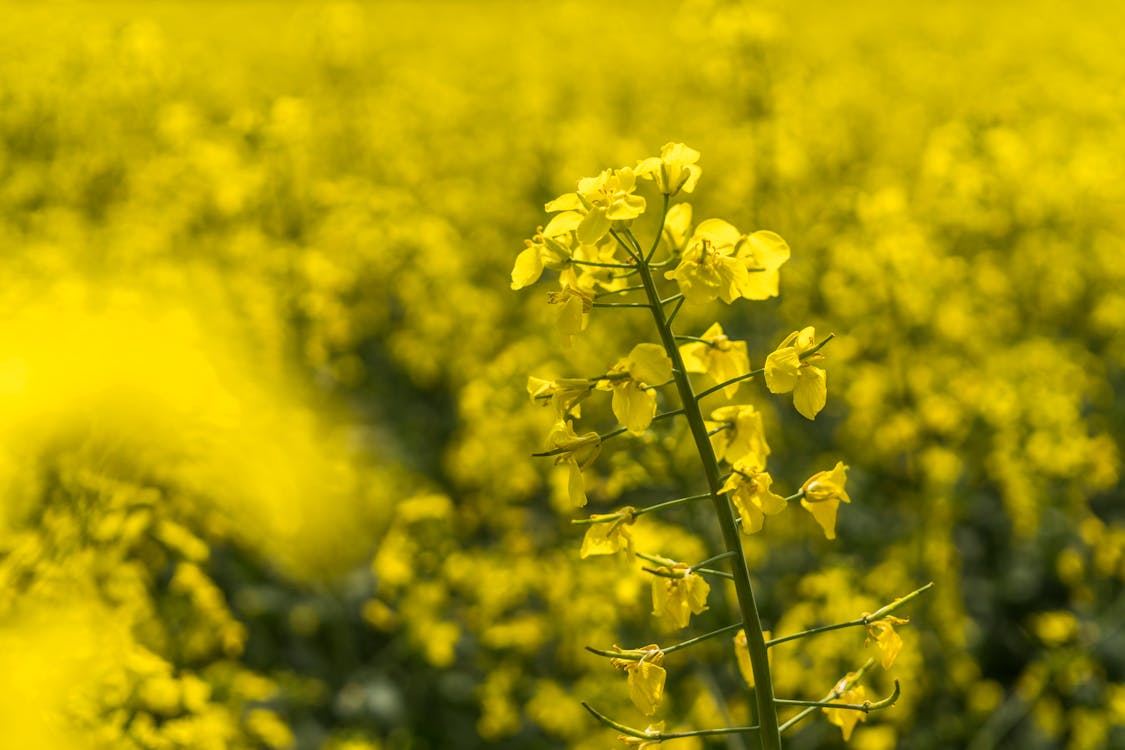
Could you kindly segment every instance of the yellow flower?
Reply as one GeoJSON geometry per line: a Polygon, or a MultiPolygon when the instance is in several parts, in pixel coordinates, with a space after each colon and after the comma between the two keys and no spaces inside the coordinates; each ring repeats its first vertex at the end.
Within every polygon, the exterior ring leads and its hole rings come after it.
{"type": "Polygon", "coordinates": [[[581,213],[569,211],[555,215],[545,227],[540,227],[533,238],[525,241],[525,249],[518,255],[511,274],[511,289],[517,290],[535,283],[540,277],[545,267],[560,270],[564,268],[572,253],[573,238],[571,232],[575,232],[582,218],[581,213]]]}
{"type": "Polygon", "coordinates": [[[666,195],[674,195],[682,190],[688,193],[692,193],[701,173],[701,169],[696,163],[700,157],[699,152],[681,143],[667,143],[662,147],[660,157],[651,157],[638,162],[636,169],[637,176],[646,177],[655,180],[660,191],[666,195]]]}
{"type": "Polygon", "coordinates": [[[745,264],[734,255],[740,236],[738,230],[728,222],[718,219],[707,219],[699,224],[689,240],[677,267],[665,274],[666,278],[676,280],[688,303],[705,303],[718,298],[729,304],[740,295],[750,278],[745,264]]]}
{"type": "Polygon", "coordinates": [[[774,515],[783,511],[787,506],[785,498],[771,492],[772,477],[766,472],[758,471],[755,465],[739,462],[734,467],[734,472],[726,481],[719,492],[731,494],[731,499],[741,516],[741,529],[744,534],[751,534],[760,531],[766,515],[774,515]]]}
{"type": "Polygon", "coordinates": [[[742,238],[736,252],[737,257],[745,264],[749,272],[747,282],[742,291],[742,297],[753,300],[762,300],[777,296],[779,289],[779,269],[790,258],[790,250],[785,240],[775,233],[763,230],[755,232],[742,238]]]}
{"type": "Polygon", "coordinates": [[[723,425],[728,425],[727,429],[719,431],[711,436],[711,442],[717,459],[724,460],[732,464],[742,461],[760,468],[765,466],[770,450],[765,438],[761,415],[752,405],[730,405],[713,411],[707,425],[710,430],[723,425]]]}
{"type": "Polygon", "coordinates": [[[874,639],[882,655],[881,663],[884,669],[890,669],[902,647],[902,638],[894,631],[894,625],[906,624],[908,620],[891,616],[887,616],[879,621],[867,624],[866,628],[868,635],[866,646],[874,639]]]}
{"type": "Polygon", "coordinates": [[[794,404],[799,413],[812,421],[826,403],[826,374],[823,369],[813,366],[813,362],[823,359],[821,353],[801,356],[815,347],[815,331],[813,327],[806,327],[800,331],[791,333],[774,352],[768,355],[765,366],[765,376],[768,389],[775,394],[794,392],[794,404]]]}
{"type": "Polygon", "coordinates": [[[842,462],[838,462],[831,471],[822,471],[815,474],[804,483],[801,489],[803,495],[801,503],[813,516],[817,522],[823,529],[828,539],[835,539],[835,527],[837,512],[840,501],[847,503],[851,502],[845,488],[847,466],[842,462]]]}
{"type": "Polygon", "coordinates": [[[630,697],[636,707],[647,716],[652,716],[663,697],[666,675],[663,665],[664,654],[655,643],[638,650],[649,652],[641,659],[635,660],[614,658],[610,660],[613,666],[627,672],[630,697]]]}
{"type": "MultiPolygon", "coordinates": [[[[840,727],[844,741],[848,741],[857,723],[866,721],[866,714],[861,711],[849,709],[843,709],[823,708],[829,723],[840,727]]],[[[848,683],[856,679],[855,673],[849,673],[837,684],[836,691],[841,695],[830,702],[848,704],[862,704],[867,700],[865,689],[861,686],[846,687],[848,683]]]]}
{"type": "MultiPolygon", "coordinates": [[[[741,674],[748,687],[752,688],[756,685],[753,673],[751,660],[745,631],[740,629],[733,639],[738,667],[741,674]]],[[[771,630],[763,630],[764,640],[769,641],[772,636],[771,630]]],[[[772,666],[773,651],[767,651],[767,662],[772,666]]]]}
{"type": "Polygon", "coordinates": [[[672,578],[656,574],[652,580],[653,614],[670,620],[676,628],[682,628],[688,625],[692,614],[700,614],[707,609],[706,601],[711,587],[702,577],[690,570],[686,563],[677,563],[669,567],[665,566],[655,569],[660,572],[677,576],[672,578]]]}
{"type": "Polygon", "coordinates": [[[632,433],[638,435],[644,433],[651,423],[656,411],[656,392],[651,386],[661,385],[671,378],[673,364],[661,345],[644,343],[635,346],[628,356],[617,363],[609,372],[606,380],[597,387],[606,390],[612,390],[612,409],[619,422],[632,433]]]}
{"type": "Polygon", "coordinates": [[[555,460],[555,464],[566,463],[570,473],[568,487],[571,500],[578,508],[587,504],[582,471],[597,457],[601,447],[601,437],[595,432],[588,432],[581,435],[576,435],[571,421],[560,419],[552,428],[547,438],[546,445],[548,451],[557,450],[561,451],[555,460]]]}
{"type": "MultiPolygon", "coordinates": [[[[709,380],[717,384],[751,372],[746,343],[742,341],[731,341],[724,333],[719,323],[713,323],[701,337],[703,342],[690,342],[679,347],[685,365],[685,369],[689,372],[706,374],[709,380]]],[[[722,391],[728,399],[735,395],[742,381],[725,386],[722,391]]]]}
{"type": "Polygon", "coordinates": [[[584,214],[577,228],[577,239],[584,244],[595,244],[609,232],[613,221],[627,221],[640,216],[646,208],[645,198],[635,195],[635,173],[630,167],[618,169],[607,169],[595,177],[584,178],[578,182],[577,193],[567,193],[546,204],[545,208],[548,212],[563,211],[577,211],[584,214]]]}
{"type": "Polygon", "coordinates": [[[690,203],[680,203],[670,208],[666,215],[662,235],[662,239],[669,254],[678,256],[682,253],[691,234],[693,209],[690,203]]]}
{"type": "Polygon", "coordinates": [[[583,540],[579,556],[584,559],[592,555],[603,555],[614,554],[625,548],[632,555],[632,538],[627,527],[635,522],[634,507],[627,506],[612,514],[592,514],[589,520],[613,519],[599,523],[589,524],[583,540]]]}
{"type": "Polygon", "coordinates": [[[575,285],[566,283],[560,291],[548,292],[548,303],[562,305],[557,320],[558,329],[563,336],[563,345],[569,347],[573,345],[574,338],[587,327],[589,314],[593,307],[594,296],[592,292],[575,285]]]}
{"type": "Polygon", "coordinates": [[[571,416],[580,417],[580,402],[590,394],[594,387],[594,383],[590,380],[579,378],[563,378],[556,380],[548,380],[529,375],[527,389],[532,402],[541,406],[552,405],[556,408],[557,414],[561,419],[571,416]]]}
{"type": "Polygon", "coordinates": [[[642,750],[661,743],[663,741],[658,737],[664,730],[665,722],[661,721],[647,726],[644,732],[652,738],[648,739],[644,739],[629,735],[619,735],[617,739],[627,746],[642,750]]]}

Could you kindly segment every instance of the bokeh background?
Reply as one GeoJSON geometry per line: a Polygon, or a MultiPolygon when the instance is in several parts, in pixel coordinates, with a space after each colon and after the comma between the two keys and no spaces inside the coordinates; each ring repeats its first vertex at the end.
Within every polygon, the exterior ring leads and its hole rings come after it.
{"type": "MultiPolygon", "coordinates": [[[[578,706],[581,699],[642,728],[621,676],[581,646],[679,641],[651,617],[645,575],[630,561],[582,563],[561,477],[530,458],[552,420],[526,400],[526,375],[592,375],[652,334],[640,318],[599,319],[574,351],[562,351],[541,289],[510,292],[507,275],[524,239],[545,221],[542,204],[605,167],[631,164],[676,139],[703,152],[695,214],[782,233],[793,249],[778,299],[724,309],[727,332],[748,340],[755,367],[788,331],[810,324],[837,334],[828,351],[829,406],[813,424],[754,384],[744,390],[767,416],[775,481],[788,489],[841,458],[853,468],[835,542],[825,541],[806,513],[783,513],[747,544],[766,622],[776,634],[857,616],[933,579],[937,587],[911,608],[900,660],[869,687],[881,695],[899,678],[903,700],[855,731],[853,748],[1125,748],[1125,517],[1120,473],[1125,415],[1125,64],[1115,32],[1125,20],[1118,3],[674,2],[445,2],[0,3],[0,628],[0,746],[26,748],[427,750],[431,748],[605,748],[617,742],[578,706]]],[[[749,718],[728,641],[669,656],[668,727],[703,728],[749,718]]],[[[663,498],[697,485],[670,439],[608,447],[589,476],[592,511],[663,498]]],[[[862,634],[850,629],[775,649],[778,693],[814,700],[869,656],[862,634]]],[[[704,512],[638,522],[638,544],[688,561],[708,556],[714,533],[704,512]]],[[[841,748],[839,730],[816,717],[791,737],[792,748],[841,748]]],[[[729,623],[728,593],[717,587],[699,630],[729,623]]],[[[711,322],[703,312],[681,318],[685,330],[711,322]]]]}

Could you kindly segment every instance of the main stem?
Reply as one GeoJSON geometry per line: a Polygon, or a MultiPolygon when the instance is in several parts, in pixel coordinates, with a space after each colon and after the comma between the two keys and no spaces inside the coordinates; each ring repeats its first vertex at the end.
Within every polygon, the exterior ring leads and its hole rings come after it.
{"type": "Polygon", "coordinates": [[[705,472],[712,499],[727,550],[733,553],[732,570],[755,681],[761,750],[781,750],[781,740],[765,641],[738,529],[728,500],[720,493],[721,475],[702,415],[670,325],[667,320],[647,257],[637,261],[637,268],[665,349],[673,364],[674,379],[686,418],[705,472]]]}

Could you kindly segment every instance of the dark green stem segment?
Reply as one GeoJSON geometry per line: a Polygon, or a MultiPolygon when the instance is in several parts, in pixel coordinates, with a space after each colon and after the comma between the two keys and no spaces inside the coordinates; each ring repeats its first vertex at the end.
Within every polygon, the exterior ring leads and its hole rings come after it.
{"type": "Polygon", "coordinates": [[[760,745],[763,750],[781,750],[781,740],[765,641],[738,528],[728,500],[720,493],[722,478],[707,429],[677,344],[676,338],[661,302],[661,297],[646,259],[637,264],[637,269],[651,307],[651,312],[667,354],[671,358],[679,397],[708,482],[713,504],[727,551],[733,553],[732,570],[744,630],[746,634],[756,688],[755,693],[758,712],[760,745]]]}
{"type": "Polygon", "coordinates": [[[582,702],[582,706],[601,723],[618,731],[627,736],[646,740],[657,743],[668,740],[691,737],[714,736],[753,733],[759,731],[759,726],[730,727],[669,733],[659,732],[648,732],[624,725],[611,719],[593,708],[587,702],[582,702]]]}

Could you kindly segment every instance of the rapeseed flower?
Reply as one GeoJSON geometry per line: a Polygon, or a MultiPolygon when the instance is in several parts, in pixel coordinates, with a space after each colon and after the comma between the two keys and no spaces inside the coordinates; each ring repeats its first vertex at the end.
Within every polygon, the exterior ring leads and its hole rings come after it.
{"type": "Polygon", "coordinates": [[[895,660],[903,645],[901,637],[894,631],[894,625],[906,624],[909,620],[890,616],[888,616],[878,621],[867,624],[866,629],[868,634],[867,645],[874,641],[877,645],[881,653],[881,662],[884,669],[889,669],[895,660]]]}
{"type": "Polygon", "coordinates": [[[793,391],[795,409],[811,421],[822,410],[826,402],[826,372],[812,364],[824,357],[819,354],[809,354],[815,347],[815,329],[810,326],[789,335],[774,352],[768,355],[765,366],[766,387],[773,393],[780,394],[793,391]]]}
{"type": "Polygon", "coordinates": [[[698,304],[706,303],[718,298],[729,304],[739,297],[750,279],[746,266],[734,253],[742,235],[732,224],[720,219],[706,219],[698,225],[688,242],[675,269],[664,274],[666,278],[676,280],[681,292],[689,303],[698,304]]]}
{"type": "Polygon", "coordinates": [[[518,255],[511,273],[511,289],[517,290],[531,285],[539,279],[545,267],[560,270],[564,267],[572,255],[573,235],[581,221],[582,215],[572,210],[555,215],[545,227],[540,227],[532,239],[525,241],[525,249],[518,255]]]}
{"type": "Polygon", "coordinates": [[[546,204],[545,208],[548,212],[565,211],[576,211],[583,215],[577,227],[577,239],[584,244],[595,244],[609,232],[614,221],[628,221],[641,215],[647,206],[644,197],[634,194],[636,178],[632,168],[624,167],[619,169],[606,169],[597,176],[580,179],[576,192],[565,194],[546,204]]]}
{"type": "Polygon", "coordinates": [[[597,433],[592,431],[579,435],[574,431],[572,421],[560,419],[551,429],[546,442],[547,451],[560,451],[555,460],[556,465],[565,463],[569,471],[568,491],[572,502],[579,507],[586,505],[587,499],[582,471],[597,457],[601,447],[601,438],[597,433]]]}
{"type": "Polygon", "coordinates": [[[542,406],[553,405],[560,420],[571,416],[580,417],[580,402],[586,398],[592,391],[595,383],[587,379],[579,378],[562,378],[555,380],[549,380],[529,375],[527,389],[532,402],[542,406]]]}
{"type": "Polygon", "coordinates": [[[710,590],[709,584],[699,575],[692,571],[686,563],[676,563],[671,566],[663,566],[655,570],[668,575],[655,575],[652,580],[653,615],[669,620],[676,628],[683,628],[688,625],[692,614],[700,614],[707,609],[706,601],[710,590]]]}
{"type": "Polygon", "coordinates": [[[700,153],[682,143],[668,143],[663,146],[659,157],[652,157],[639,161],[635,171],[638,176],[655,180],[658,188],[663,194],[671,196],[681,191],[689,193],[693,192],[702,170],[696,163],[700,157],[700,153]]]}
{"type": "Polygon", "coordinates": [[[624,549],[631,553],[633,541],[628,529],[635,521],[634,508],[629,505],[612,514],[592,514],[589,520],[598,522],[590,524],[584,537],[579,555],[583,559],[593,555],[605,555],[614,554],[624,549]]]}
{"type": "Polygon", "coordinates": [[[706,423],[709,429],[726,426],[711,436],[711,442],[717,458],[732,464],[743,462],[764,468],[770,449],[765,438],[764,428],[761,415],[751,404],[724,406],[712,412],[711,420],[706,423]]]}
{"type": "Polygon", "coordinates": [[[756,465],[739,462],[734,467],[734,471],[721,488],[721,493],[730,493],[731,501],[741,515],[741,529],[744,534],[751,534],[760,531],[763,526],[765,515],[774,515],[783,511],[787,506],[786,499],[771,491],[772,479],[768,473],[757,469],[756,465]]]}
{"type": "MultiPolygon", "coordinates": [[[[840,727],[844,742],[849,741],[857,722],[866,722],[866,713],[853,709],[823,708],[829,723],[840,727]]],[[[856,679],[856,673],[848,673],[837,685],[835,690],[840,696],[830,701],[834,703],[853,704],[861,704],[867,701],[865,689],[858,684],[848,688],[848,684],[856,679]]]]}
{"type": "MultiPolygon", "coordinates": [[[[721,383],[751,372],[746,342],[742,341],[731,341],[725,334],[719,323],[713,323],[700,338],[704,341],[693,341],[679,347],[687,372],[704,374],[715,384],[721,383]]],[[[734,396],[742,381],[725,386],[722,391],[728,399],[734,396]]]]}
{"type": "Polygon", "coordinates": [[[629,356],[619,361],[607,374],[607,378],[597,387],[612,391],[612,409],[619,422],[632,433],[638,435],[646,431],[654,418],[656,410],[656,394],[653,386],[661,385],[672,377],[672,363],[662,346],[655,344],[643,343],[635,346],[629,356]]]}
{"type": "Polygon", "coordinates": [[[742,290],[742,297],[753,300],[762,300],[778,296],[779,290],[779,269],[790,258],[790,249],[785,240],[774,232],[761,230],[742,238],[736,252],[737,257],[745,264],[749,272],[747,281],[742,290]]]}
{"type": "MultiPolygon", "coordinates": [[[[610,661],[613,666],[626,672],[631,699],[636,707],[647,716],[652,716],[663,697],[666,676],[666,672],[662,665],[664,656],[658,645],[652,644],[638,650],[648,652],[639,660],[613,658],[610,661]]],[[[618,651],[622,650],[615,646],[618,651]]]]}
{"type": "Polygon", "coordinates": [[[811,514],[824,531],[827,539],[836,539],[835,526],[838,508],[841,501],[848,503],[852,502],[845,489],[847,466],[842,462],[838,462],[831,471],[822,471],[815,474],[804,483],[801,489],[802,496],[801,503],[811,514]]]}

